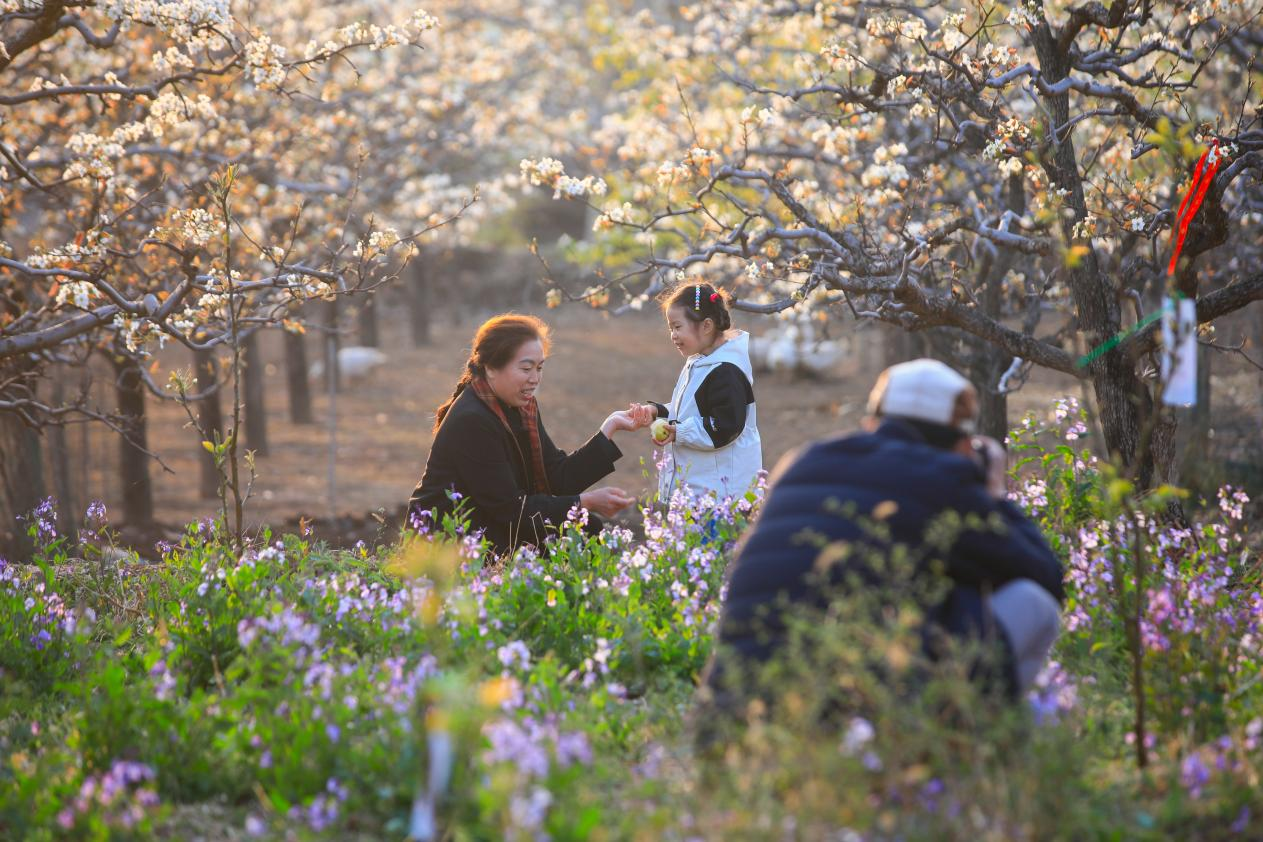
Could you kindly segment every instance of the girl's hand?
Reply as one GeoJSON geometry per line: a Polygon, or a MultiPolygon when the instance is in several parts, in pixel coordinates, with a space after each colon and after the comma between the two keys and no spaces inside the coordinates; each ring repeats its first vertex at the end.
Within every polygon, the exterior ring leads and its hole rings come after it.
{"type": "Polygon", "coordinates": [[[651,424],[650,431],[651,439],[656,446],[663,447],[673,442],[676,437],[676,430],[674,425],[665,419],[657,419],[651,424]]]}
{"type": "Polygon", "coordinates": [[[649,426],[657,418],[657,408],[649,404],[645,404],[631,403],[628,410],[636,424],[637,429],[649,426]]]}

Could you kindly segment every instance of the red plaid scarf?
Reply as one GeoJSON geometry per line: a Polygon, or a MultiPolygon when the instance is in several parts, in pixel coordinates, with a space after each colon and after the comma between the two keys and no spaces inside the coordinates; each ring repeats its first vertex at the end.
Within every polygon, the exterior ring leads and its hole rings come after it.
{"type": "MultiPolygon", "coordinates": [[[[544,462],[538,420],[538,412],[536,400],[533,396],[529,403],[519,410],[526,430],[530,436],[531,454],[531,461],[534,477],[532,493],[551,494],[544,462]]],[[[485,379],[480,377],[475,377],[470,381],[470,386],[479,399],[494,412],[516,443],[516,437],[499,400],[485,379]]]]}

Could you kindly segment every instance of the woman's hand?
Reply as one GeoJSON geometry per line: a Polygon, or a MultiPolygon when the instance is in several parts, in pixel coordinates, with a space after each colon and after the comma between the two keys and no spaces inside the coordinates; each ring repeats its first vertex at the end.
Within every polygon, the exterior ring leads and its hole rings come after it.
{"type": "Polygon", "coordinates": [[[591,512],[603,517],[608,518],[613,516],[633,503],[636,500],[621,489],[613,487],[603,487],[584,492],[580,496],[580,505],[591,512]]]}
{"type": "Polygon", "coordinates": [[[608,438],[612,438],[614,433],[618,431],[633,431],[641,428],[651,423],[656,412],[655,408],[633,404],[629,409],[617,411],[610,414],[600,428],[602,433],[608,438]]]}

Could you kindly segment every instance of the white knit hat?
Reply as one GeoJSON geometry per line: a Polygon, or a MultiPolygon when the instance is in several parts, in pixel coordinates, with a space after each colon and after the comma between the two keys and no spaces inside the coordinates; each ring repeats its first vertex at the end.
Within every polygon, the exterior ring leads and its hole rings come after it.
{"type": "MultiPolygon", "coordinates": [[[[945,425],[951,425],[955,414],[957,397],[972,385],[967,379],[950,367],[936,360],[924,358],[895,365],[885,370],[870,394],[868,404],[868,414],[875,416],[895,416],[920,420],[945,425]]],[[[972,432],[974,424],[971,418],[954,425],[965,432],[972,432]]]]}

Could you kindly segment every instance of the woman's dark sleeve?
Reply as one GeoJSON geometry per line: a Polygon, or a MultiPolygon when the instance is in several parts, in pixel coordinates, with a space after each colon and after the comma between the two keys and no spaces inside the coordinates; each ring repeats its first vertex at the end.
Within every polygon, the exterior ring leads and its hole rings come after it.
{"type": "Polygon", "coordinates": [[[578,494],[524,494],[518,485],[511,463],[503,445],[503,435],[495,420],[476,417],[469,420],[452,440],[453,460],[463,488],[467,490],[472,504],[486,520],[509,524],[515,537],[526,527],[532,528],[540,539],[543,535],[541,520],[557,525],[563,522],[569,509],[579,502],[578,494]]]}
{"type": "Polygon", "coordinates": [[[545,464],[551,490],[555,493],[566,495],[577,495],[614,471],[614,462],[622,456],[620,449],[599,430],[585,445],[568,455],[556,446],[546,432],[541,418],[539,429],[545,464]]]}
{"type": "Polygon", "coordinates": [[[752,389],[743,372],[732,363],[723,363],[712,371],[697,390],[699,417],[689,417],[676,426],[676,443],[693,449],[712,450],[726,446],[735,440],[744,429],[749,405],[753,400],[752,389]]]}

